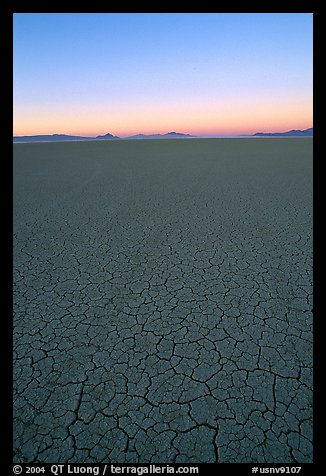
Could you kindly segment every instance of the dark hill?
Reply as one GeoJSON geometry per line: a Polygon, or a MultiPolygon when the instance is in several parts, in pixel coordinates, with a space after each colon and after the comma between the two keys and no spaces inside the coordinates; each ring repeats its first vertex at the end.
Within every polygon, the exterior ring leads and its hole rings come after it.
{"type": "Polygon", "coordinates": [[[313,128],[309,128],[305,130],[292,130],[285,132],[268,133],[264,132],[259,132],[252,135],[258,137],[260,136],[263,137],[268,136],[266,137],[275,136],[281,136],[302,137],[309,137],[313,136],[313,128]]]}

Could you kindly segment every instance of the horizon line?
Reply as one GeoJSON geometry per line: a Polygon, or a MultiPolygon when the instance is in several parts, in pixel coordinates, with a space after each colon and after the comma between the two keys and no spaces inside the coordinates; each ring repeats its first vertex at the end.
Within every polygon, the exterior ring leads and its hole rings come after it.
{"type": "Polygon", "coordinates": [[[117,138],[121,139],[128,138],[141,135],[145,136],[149,136],[160,135],[165,136],[169,134],[182,134],[186,136],[199,137],[230,137],[247,136],[251,136],[255,134],[267,134],[284,133],[292,131],[305,131],[313,128],[313,126],[307,128],[303,129],[294,128],[283,131],[278,130],[274,131],[258,131],[251,133],[246,132],[230,133],[213,133],[194,135],[188,132],[183,132],[171,131],[166,133],[162,132],[147,133],[139,132],[129,135],[116,136],[110,132],[102,133],[95,135],[91,134],[69,133],[60,132],[48,133],[39,133],[27,134],[13,135],[13,138],[25,137],[42,136],[66,136],[91,138],[95,139],[97,138],[104,137],[109,134],[117,138]]]}

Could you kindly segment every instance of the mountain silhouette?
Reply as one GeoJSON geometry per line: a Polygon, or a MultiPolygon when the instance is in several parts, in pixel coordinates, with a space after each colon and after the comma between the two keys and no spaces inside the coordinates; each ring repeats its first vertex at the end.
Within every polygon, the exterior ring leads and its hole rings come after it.
{"type": "Polygon", "coordinates": [[[120,137],[112,135],[113,134],[108,133],[104,135],[100,135],[95,138],[98,139],[107,140],[114,139],[119,139],[120,137]]]}
{"type": "MultiPolygon", "coordinates": [[[[110,132],[104,135],[100,135],[96,137],[78,136],[69,135],[63,134],[39,135],[27,136],[13,136],[13,143],[26,142],[52,142],[75,141],[104,140],[112,140],[121,139],[123,138],[116,136],[112,135],[110,132]]],[[[189,134],[185,134],[174,132],[170,132],[166,134],[155,134],[149,135],[143,134],[139,134],[132,136],[127,137],[123,139],[151,139],[160,138],[164,139],[175,138],[196,137],[189,134]]]]}
{"type": "Polygon", "coordinates": [[[125,138],[128,139],[154,139],[158,138],[162,139],[179,138],[187,138],[196,137],[194,136],[189,134],[185,134],[176,132],[173,132],[175,131],[164,134],[138,134],[131,136],[125,138]]]}
{"type": "Polygon", "coordinates": [[[302,137],[309,137],[313,136],[313,128],[309,128],[304,130],[299,130],[295,129],[285,132],[268,133],[264,132],[258,132],[252,135],[255,136],[281,136],[302,137]]]}
{"type": "Polygon", "coordinates": [[[15,136],[13,137],[13,141],[14,143],[25,142],[52,142],[75,141],[80,141],[95,140],[95,138],[93,137],[76,136],[63,134],[54,134],[50,135],[45,135],[23,136],[15,136]]]}

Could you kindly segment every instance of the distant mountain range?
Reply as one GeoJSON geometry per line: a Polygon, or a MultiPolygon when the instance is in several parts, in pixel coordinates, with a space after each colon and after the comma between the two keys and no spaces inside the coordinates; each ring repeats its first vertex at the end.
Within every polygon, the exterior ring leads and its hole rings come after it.
{"type": "Polygon", "coordinates": [[[168,132],[170,133],[162,134],[153,134],[151,135],[139,134],[128,137],[124,139],[158,139],[156,138],[164,139],[183,138],[187,138],[196,137],[189,134],[185,134],[174,132],[168,132]]]}
{"type": "Polygon", "coordinates": [[[93,137],[77,136],[62,134],[43,135],[23,136],[13,136],[13,143],[24,142],[53,142],[72,141],[76,141],[99,140],[106,140],[119,139],[119,137],[113,135],[108,133],[108,134],[101,136],[93,137]]]}
{"type": "Polygon", "coordinates": [[[76,136],[63,134],[42,135],[26,136],[13,136],[13,143],[26,142],[51,142],[74,141],[103,140],[109,140],[124,139],[128,140],[137,139],[155,139],[159,138],[164,139],[185,138],[196,137],[189,134],[185,134],[174,132],[170,132],[165,134],[153,134],[149,135],[143,134],[139,134],[127,137],[121,137],[115,136],[109,133],[95,137],[76,136]]]}
{"type": "Polygon", "coordinates": [[[296,130],[296,129],[285,132],[268,133],[264,132],[258,132],[252,135],[255,136],[260,136],[265,137],[265,136],[269,137],[272,136],[272,137],[277,136],[281,136],[302,137],[309,137],[313,136],[313,128],[307,128],[309,129],[301,130],[296,130]]]}
{"type": "MultiPolygon", "coordinates": [[[[115,136],[109,133],[95,137],[77,136],[62,134],[43,135],[23,136],[13,136],[13,143],[38,142],[54,142],[73,141],[106,140],[116,140],[120,139],[127,140],[152,139],[164,139],[187,138],[193,138],[197,136],[175,132],[170,132],[165,134],[138,134],[126,137],[121,137],[115,136]]],[[[313,137],[313,127],[305,130],[296,130],[296,129],[285,132],[258,132],[252,135],[243,135],[243,137],[313,137]]]]}

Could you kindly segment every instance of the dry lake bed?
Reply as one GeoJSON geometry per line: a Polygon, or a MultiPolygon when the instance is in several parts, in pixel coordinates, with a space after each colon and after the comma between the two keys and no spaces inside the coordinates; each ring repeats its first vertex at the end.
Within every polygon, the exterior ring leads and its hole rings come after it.
{"type": "Polygon", "coordinates": [[[81,462],[143,463],[258,462],[299,463],[312,462],[312,139],[266,138],[258,139],[202,139],[110,141],[14,144],[14,436],[15,462],[81,462]]]}

